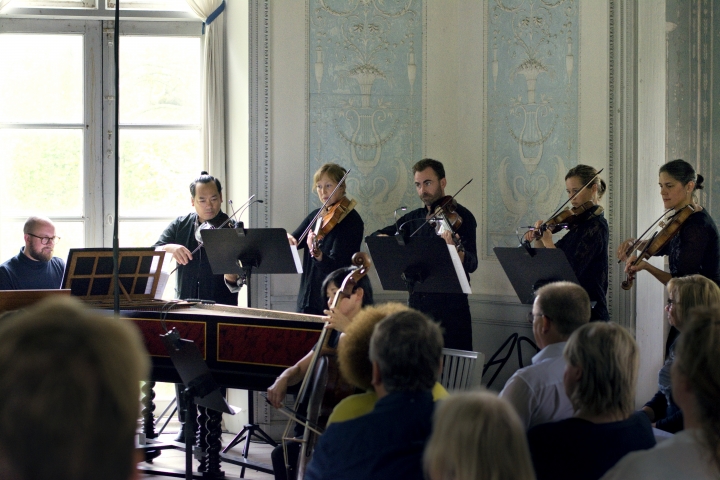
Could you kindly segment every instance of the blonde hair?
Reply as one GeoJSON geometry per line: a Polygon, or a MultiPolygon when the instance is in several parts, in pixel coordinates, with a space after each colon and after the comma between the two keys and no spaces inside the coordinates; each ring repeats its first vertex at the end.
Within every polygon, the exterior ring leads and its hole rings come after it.
{"type": "Polygon", "coordinates": [[[16,478],[42,480],[89,480],[97,478],[108,480],[127,480],[134,469],[135,435],[139,413],[140,380],[148,378],[149,358],[136,328],[129,320],[107,317],[86,308],[76,300],[52,298],[15,315],[5,316],[0,324],[0,468],[0,478],[16,478]]]}
{"type": "Polygon", "coordinates": [[[671,278],[667,284],[667,291],[673,295],[673,311],[675,318],[676,327],[681,331],[685,325],[686,321],[689,316],[689,311],[695,307],[720,305],[720,288],[714,282],[700,274],[695,274],[682,277],[671,278]]]}
{"type": "Polygon", "coordinates": [[[634,398],[638,372],[639,356],[637,344],[630,333],[620,325],[608,322],[593,322],[579,328],[570,336],[564,350],[564,357],[568,364],[582,369],[582,375],[573,392],[568,392],[570,400],[575,410],[582,409],[594,415],[613,413],[621,414],[625,418],[629,417],[634,410],[634,398]]]}
{"type": "Polygon", "coordinates": [[[410,308],[403,304],[393,302],[375,306],[369,306],[362,309],[355,317],[344,333],[338,346],[338,361],[341,374],[350,384],[364,390],[371,389],[372,371],[372,365],[369,358],[369,350],[370,340],[376,324],[388,316],[401,311],[406,311],[410,308]]]}
{"type": "MultiPolygon", "coordinates": [[[[313,191],[317,191],[316,185],[325,174],[332,180],[336,183],[339,183],[342,178],[347,172],[347,170],[339,165],[334,163],[326,163],[319,168],[315,173],[313,177],[313,191]]],[[[339,188],[344,188],[345,184],[339,188]]]]}
{"type": "Polygon", "coordinates": [[[702,433],[701,440],[708,449],[716,469],[720,470],[720,309],[717,305],[712,307],[697,307],[690,312],[686,328],[679,337],[674,366],[687,379],[690,384],[698,406],[702,433]]]}
{"type": "Polygon", "coordinates": [[[524,429],[516,413],[510,404],[487,391],[456,393],[438,403],[434,417],[433,432],[424,452],[424,467],[427,476],[434,480],[500,480],[504,479],[527,480],[535,479],[524,429]]]}

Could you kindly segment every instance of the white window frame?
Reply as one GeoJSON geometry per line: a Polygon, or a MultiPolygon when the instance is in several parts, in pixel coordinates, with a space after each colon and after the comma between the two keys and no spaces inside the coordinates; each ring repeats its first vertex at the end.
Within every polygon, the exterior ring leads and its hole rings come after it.
{"type": "MultiPolygon", "coordinates": [[[[85,247],[112,247],[114,203],[114,162],[115,158],[114,147],[115,123],[114,66],[112,42],[114,21],[100,21],[96,12],[87,15],[77,9],[73,9],[72,20],[68,20],[68,10],[60,17],[51,14],[55,10],[41,9],[14,9],[11,19],[3,14],[0,18],[0,33],[52,34],[80,34],[84,35],[83,48],[83,67],[84,107],[82,124],[0,124],[0,128],[51,128],[84,127],[82,172],[84,191],[82,216],[52,217],[58,221],[83,221],[85,247]],[[39,18],[17,18],[17,10],[33,10],[32,15],[39,18]],[[95,80],[102,78],[102,83],[95,80]]],[[[202,23],[194,17],[193,21],[120,21],[121,35],[186,36],[200,36],[202,23]]],[[[158,13],[163,18],[172,18],[179,14],[180,20],[188,20],[179,12],[133,12],[144,14],[145,18],[157,18],[158,13]]],[[[166,219],[167,215],[139,219],[123,216],[120,220],[144,220],[148,221],[166,219]]],[[[3,216],[8,220],[25,221],[25,217],[3,216]]],[[[188,178],[192,177],[193,172],[188,172],[188,178]]]]}

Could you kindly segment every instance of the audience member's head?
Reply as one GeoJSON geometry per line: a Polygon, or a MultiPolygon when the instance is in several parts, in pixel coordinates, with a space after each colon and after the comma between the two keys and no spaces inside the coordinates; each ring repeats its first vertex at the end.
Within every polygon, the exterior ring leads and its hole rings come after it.
{"type": "Polygon", "coordinates": [[[564,349],[564,356],[567,363],[564,379],[566,392],[576,412],[580,411],[592,415],[615,415],[620,421],[628,418],[634,410],[634,400],[639,360],[638,347],[631,334],[623,327],[614,323],[594,322],[578,328],[570,337],[564,349]]]}
{"type": "Polygon", "coordinates": [[[673,397],[685,414],[686,424],[692,422],[699,425],[702,433],[701,441],[709,451],[709,459],[720,473],[720,308],[715,307],[698,307],[690,313],[676,350],[676,356],[672,369],[672,387],[673,397]]]}
{"type": "Polygon", "coordinates": [[[566,340],[576,329],[589,322],[591,313],[590,299],[585,289],[574,283],[563,281],[548,284],[537,290],[532,312],[532,318],[533,330],[536,342],[541,349],[548,345],[566,340]]]}
{"type": "Polygon", "coordinates": [[[511,405],[490,392],[483,391],[454,394],[439,403],[434,418],[433,432],[425,451],[424,460],[425,470],[430,480],[494,480],[505,479],[530,480],[535,478],[523,426],[511,405]]]}
{"type": "Polygon", "coordinates": [[[700,306],[709,306],[720,305],[720,288],[713,281],[702,275],[696,274],[687,276],[673,278],[667,283],[668,301],[666,308],[670,324],[676,327],[679,331],[683,331],[686,319],[689,317],[689,311],[694,308],[700,306]]]}
{"type": "Polygon", "coordinates": [[[370,341],[369,357],[373,365],[373,385],[380,398],[386,393],[431,391],[439,375],[442,357],[443,339],[439,325],[417,310],[400,311],[389,316],[376,325],[370,341]]]}
{"type": "Polygon", "coordinates": [[[403,311],[408,311],[409,307],[403,304],[393,302],[364,308],[354,317],[353,321],[345,331],[338,345],[338,361],[341,374],[349,383],[358,388],[365,390],[371,389],[372,384],[372,364],[369,359],[370,340],[375,327],[382,320],[392,314],[403,311]]]}
{"type": "Polygon", "coordinates": [[[148,376],[149,358],[136,329],[129,320],[106,317],[87,309],[74,300],[53,298],[15,315],[4,317],[0,323],[0,459],[0,478],[12,480],[126,480],[136,473],[134,437],[139,413],[139,382],[148,376]]]}

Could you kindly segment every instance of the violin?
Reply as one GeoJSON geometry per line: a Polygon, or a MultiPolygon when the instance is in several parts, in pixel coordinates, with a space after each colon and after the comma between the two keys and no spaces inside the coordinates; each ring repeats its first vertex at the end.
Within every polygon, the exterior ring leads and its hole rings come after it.
{"type": "Polygon", "coordinates": [[[462,224],[462,218],[457,211],[457,201],[451,196],[444,196],[438,200],[438,205],[433,213],[428,213],[426,218],[433,227],[438,235],[442,235],[443,231],[449,231],[453,233],[457,232],[462,224]]]}
{"type": "Polygon", "coordinates": [[[315,235],[311,251],[311,255],[316,256],[318,252],[319,245],[325,236],[329,234],[332,229],[345,218],[355,206],[357,202],[344,196],[339,201],[327,209],[327,213],[317,220],[316,227],[314,231],[315,235]]]}
{"type": "Polygon", "coordinates": [[[532,231],[533,233],[534,239],[540,239],[542,236],[545,230],[550,230],[554,234],[565,228],[569,228],[573,225],[581,222],[581,215],[590,210],[595,205],[592,201],[588,201],[577,207],[571,208],[567,207],[532,231]]]}
{"type": "MultiPolygon", "coordinates": [[[[642,261],[646,260],[660,252],[679,232],[682,225],[692,214],[703,208],[696,204],[688,204],[676,211],[664,221],[660,222],[661,229],[652,234],[649,240],[638,239],[632,244],[626,252],[626,256],[638,247],[640,249],[640,253],[637,257],[630,265],[636,266],[642,261]]],[[[628,274],[625,281],[622,282],[621,287],[625,290],[630,290],[634,283],[634,274],[628,274]]],[[[646,233],[651,229],[647,229],[646,233]]]]}
{"type": "MultiPolygon", "coordinates": [[[[295,410],[296,412],[307,391],[310,391],[306,416],[307,422],[325,428],[327,420],[335,405],[344,398],[354,393],[355,388],[341,378],[335,357],[335,350],[327,346],[330,330],[328,322],[322,332],[307,372],[296,398],[295,410]]],[[[358,267],[348,274],[337,291],[329,308],[335,308],[342,298],[351,296],[361,278],[366,275],[371,264],[371,260],[367,253],[358,252],[353,255],[351,262],[358,267]]],[[[298,461],[297,478],[303,478],[305,470],[311,458],[313,449],[318,435],[314,429],[306,428],[303,435],[301,450],[298,461]]],[[[288,435],[293,421],[289,421],[285,429],[283,440],[295,440],[288,435]]],[[[285,450],[285,460],[288,467],[287,454],[285,450]]],[[[287,445],[283,442],[284,451],[287,445]]]]}

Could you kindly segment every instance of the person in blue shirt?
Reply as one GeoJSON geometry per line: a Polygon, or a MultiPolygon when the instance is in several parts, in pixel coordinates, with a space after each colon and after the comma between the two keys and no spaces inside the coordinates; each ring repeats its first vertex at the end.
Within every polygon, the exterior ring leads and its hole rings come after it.
{"type": "Polygon", "coordinates": [[[54,247],[60,238],[55,235],[55,226],[51,220],[45,217],[33,216],[26,220],[23,230],[25,245],[18,254],[0,265],[0,290],[53,289],[60,289],[65,266],[64,260],[53,256],[54,247]]]}
{"type": "Polygon", "coordinates": [[[371,412],[352,420],[331,424],[320,438],[305,474],[306,480],[337,479],[423,479],[422,460],[423,450],[431,432],[431,420],[434,408],[432,389],[440,374],[443,342],[440,326],[415,309],[392,314],[376,325],[370,341],[369,357],[372,363],[372,385],[379,399],[371,412]]]}

